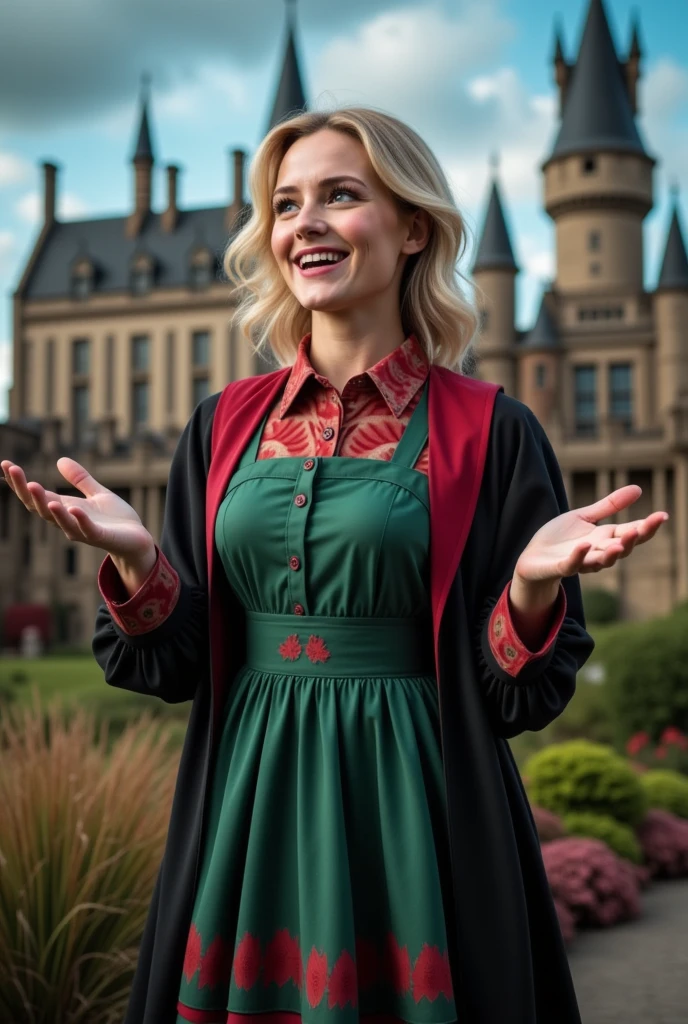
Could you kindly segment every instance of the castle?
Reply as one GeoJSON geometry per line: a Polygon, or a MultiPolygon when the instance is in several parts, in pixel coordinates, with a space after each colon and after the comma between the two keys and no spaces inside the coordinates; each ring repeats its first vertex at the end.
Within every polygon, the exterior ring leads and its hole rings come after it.
{"type": "MultiPolygon", "coordinates": [[[[543,295],[536,323],[527,333],[516,329],[514,314],[516,265],[498,182],[494,179],[472,269],[480,311],[477,376],[496,382],[533,409],[549,435],[562,468],[571,507],[585,506],[627,482],[641,485],[643,498],[618,518],[639,518],[654,509],[668,510],[671,519],[651,542],[603,573],[582,576],[583,587],[603,587],[618,593],[622,615],[633,620],[663,613],[688,596],[688,260],[675,200],[655,291],[645,292],[643,281],[643,220],[652,208],[655,159],[647,150],[636,125],[641,49],[635,26],[625,60],[617,55],[602,0],[590,0],[576,60],[567,60],[558,32],[553,64],[560,104],[560,126],[552,149],[542,164],[545,209],[556,227],[556,276],[543,295]]],[[[132,168],[133,204],[127,216],[62,223],[56,219],[57,166],[44,163],[44,223],[13,297],[13,381],[7,422],[0,425],[0,452],[50,489],[69,494],[54,462],[62,455],[75,456],[101,482],[133,505],[154,537],[160,537],[169,465],[176,441],[195,404],[233,379],[269,370],[229,328],[232,297],[220,272],[221,253],[242,217],[251,212],[243,192],[245,152],[231,151],[232,196],[224,207],[180,209],[177,202],[177,165],[167,166],[168,204],[160,213],[151,209],[152,150],[148,96],[144,92],[132,168]]],[[[64,644],[88,646],[100,598],[95,577],[104,552],[76,543],[24,509],[2,480],[0,484],[0,617],[4,623],[4,645],[15,643],[20,627],[46,608],[52,615],[55,639],[64,644]]],[[[306,106],[290,18],[282,70],[268,127],[306,106]]]]}

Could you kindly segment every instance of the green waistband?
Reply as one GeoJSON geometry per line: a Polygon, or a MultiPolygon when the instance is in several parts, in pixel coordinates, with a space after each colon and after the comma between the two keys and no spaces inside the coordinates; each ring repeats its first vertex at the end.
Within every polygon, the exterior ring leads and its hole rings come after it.
{"type": "Polygon", "coordinates": [[[246,612],[247,636],[246,661],[249,667],[259,671],[318,677],[434,675],[434,664],[431,626],[429,620],[418,618],[371,618],[283,615],[246,612]]]}

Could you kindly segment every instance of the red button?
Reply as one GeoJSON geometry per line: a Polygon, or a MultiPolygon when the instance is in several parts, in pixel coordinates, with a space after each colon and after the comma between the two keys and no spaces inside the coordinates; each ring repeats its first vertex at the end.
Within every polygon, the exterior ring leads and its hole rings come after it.
{"type": "Polygon", "coordinates": [[[293,610],[296,615],[303,615],[305,612],[304,606],[299,603],[298,603],[294,605],[294,609],[293,610]]]}
{"type": "Polygon", "coordinates": [[[313,459],[308,459],[303,463],[303,468],[308,471],[312,470],[314,467],[315,463],[313,459]]]}
{"type": "Polygon", "coordinates": [[[292,556],[289,560],[289,565],[292,570],[298,570],[300,567],[300,559],[296,556],[292,556]]]}
{"type": "Polygon", "coordinates": [[[307,502],[307,496],[302,493],[296,496],[294,500],[295,505],[299,507],[303,507],[307,502]]]}
{"type": "Polygon", "coordinates": [[[333,427],[329,426],[323,429],[322,438],[328,441],[334,437],[335,432],[333,427]]]}

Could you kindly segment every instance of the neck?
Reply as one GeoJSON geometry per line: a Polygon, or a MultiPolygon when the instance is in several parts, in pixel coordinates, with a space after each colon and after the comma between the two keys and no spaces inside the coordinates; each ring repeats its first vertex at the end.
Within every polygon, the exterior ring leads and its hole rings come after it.
{"type": "Polygon", "coordinates": [[[349,310],[339,313],[313,311],[311,331],[310,361],[316,371],[326,377],[335,388],[341,393],[349,379],[364,372],[402,344],[406,337],[398,310],[395,315],[377,319],[365,316],[365,312],[359,309],[353,313],[349,310]]]}

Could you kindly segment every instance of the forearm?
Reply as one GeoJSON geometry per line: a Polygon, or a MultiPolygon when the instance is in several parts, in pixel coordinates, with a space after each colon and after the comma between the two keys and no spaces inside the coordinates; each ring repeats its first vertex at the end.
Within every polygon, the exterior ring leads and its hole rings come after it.
{"type": "Polygon", "coordinates": [[[157,559],[157,553],[154,544],[138,557],[109,555],[117,571],[128,596],[132,597],[141,587],[150,574],[157,559]]]}
{"type": "Polygon", "coordinates": [[[522,642],[532,651],[538,651],[548,634],[560,586],[560,579],[551,579],[540,582],[524,581],[514,572],[509,593],[509,606],[513,624],[522,642]]]}

